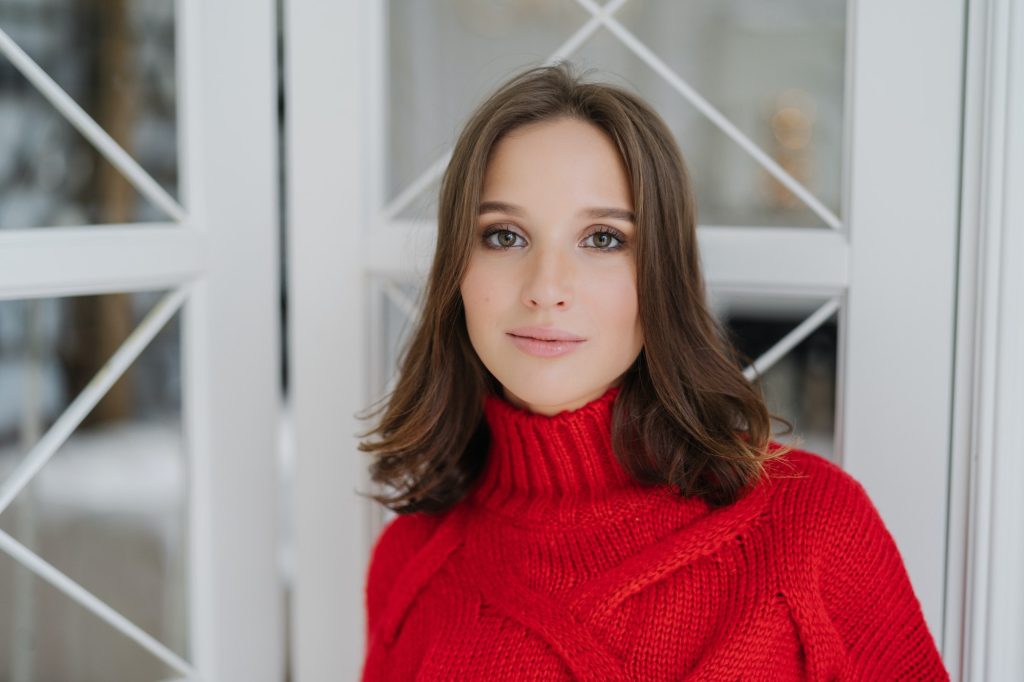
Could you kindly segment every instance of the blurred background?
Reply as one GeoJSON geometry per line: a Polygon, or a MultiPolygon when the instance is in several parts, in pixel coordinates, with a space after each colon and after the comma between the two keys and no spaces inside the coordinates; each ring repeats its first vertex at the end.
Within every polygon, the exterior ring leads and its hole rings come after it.
{"type": "MultiPolygon", "coordinates": [[[[832,231],[827,215],[845,220],[849,11],[846,0],[630,0],[615,15],[620,24],[730,123],[731,135],[607,29],[592,32],[573,50],[572,61],[600,78],[633,89],[655,105],[676,135],[696,187],[700,226],[832,231]],[[737,137],[751,142],[821,203],[815,211],[737,143],[737,137]]],[[[196,653],[190,637],[189,550],[190,459],[183,401],[185,335],[180,312],[172,316],[39,471],[0,512],[1,529],[187,661],[196,653]]],[[[373,4],[381,31],[380,151],[380,198],[388,224],[429,231],[436,216],[439,167],[469,112],[503,79],[552,55],[590,16],[576,0],[393,0],[373,4]]],[[[0,0],[0,29],[124,149],[169,196],[181,200],[181,3],[168,0],[0,0]]],[[[0,299],[0,482],[6,480],[170,288],[0,299]]],[[[122,225],[144,231],[168,217],[60,113],[6,56],[0,53],[0,232],[122,225]]],[[[772,412],[792,422],[794,431],[776,437],[838,461],[839,291],[723,285],[711,286],[711,304],[749,361],[779,348],[760,382],[772,412]]],[[[173,679],[182,675],[5,553],[0,553],[0,681],[101,680],[107,682],[173,679]]],[[[296,455],[293,423],[289,251],[296,224],[289,224],[289,91],[286,60],[286,0],[276,0],[272,54],[277,138],[276,273],[276,363],[257,370],[274,374],[280,408],[274,451],[280,536],[274,540],[283,613],[290,613],[295,574],[292,514],[296,455]]],[[[367,294],[377,340],[366,385],[356,382],[365,404],[385,392],[413,320],[421,277],[373,278],[367,294]]],[[[291,620],[285,615],[279,643],[286,661],[294,657],[291,620]]],[[[385,520],[375,509],[373,529],[385,520]]]]}

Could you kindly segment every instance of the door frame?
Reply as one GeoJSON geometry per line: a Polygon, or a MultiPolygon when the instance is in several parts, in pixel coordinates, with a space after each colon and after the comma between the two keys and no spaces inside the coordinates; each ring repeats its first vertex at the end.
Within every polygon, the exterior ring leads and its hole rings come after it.
{"type": "Polygon", "coordinates": [[[954,383],[957,387],[953,412],[946,626],[947,663],[954,680],[1024,679],[1024,657],[1015,635],[1024,628],[1024,588],[1018,579],[1024,567],[1024,546],[1019,537],[1024,524],[1024,500],[1019,491],[1024,482],[1024,424],[1019,416],[1024,410],[1024,272],[1015,265],[1024,261],[1024,201],[1018,188],[1024,186],[1024,130],[1012,124],[1024,115],[1024,8],[1012,0],[970,0],[968,7],[964,105],[963,160],[956,358],[954,383]]]}

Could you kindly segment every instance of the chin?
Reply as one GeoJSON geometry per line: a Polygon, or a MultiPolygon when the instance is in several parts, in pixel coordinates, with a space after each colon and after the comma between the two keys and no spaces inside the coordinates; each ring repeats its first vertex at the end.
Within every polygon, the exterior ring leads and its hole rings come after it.
{"type": "Polygon", "coordinates": [[[538,409],[551,409],[569,404],[583,404],[584,396],[589,392],[582,390],[567,390],[567,385],[574,383],[559,379],[548,382],[543,381],[502,383],[505,387],[506,399],[511,403],[530,409],[526,406],[533,406],[538,409]]]}

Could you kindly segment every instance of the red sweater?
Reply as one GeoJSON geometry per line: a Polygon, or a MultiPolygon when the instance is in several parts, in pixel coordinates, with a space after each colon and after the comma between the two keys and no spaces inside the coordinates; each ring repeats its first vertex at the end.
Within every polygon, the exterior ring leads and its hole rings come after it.
{"type": "Polygon", "coordinates": [[[610,436],[611,410],[619,388],[615,387],[578,409],[547,418],[488,395],[485,412],[492,433],[488,460],[480,480],[463,500],[443,514],[416,513],[397,517],[386,526],[374,546],[366,581],[367,655],[363,665],[363,681],[520,680],[652,681],[663,680],[949,680],[894,541],[862,485],[839,467],[813,452],[795,451],[766,465],[769,474],[734,504],[714,511],[702,499],[681,497],[669,487],[635,483],[614,457],[610,436]]]}

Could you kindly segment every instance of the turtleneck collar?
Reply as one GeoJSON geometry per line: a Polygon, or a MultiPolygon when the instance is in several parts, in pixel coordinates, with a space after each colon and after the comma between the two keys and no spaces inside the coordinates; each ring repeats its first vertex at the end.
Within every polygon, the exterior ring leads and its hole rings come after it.
{"type": "Polygon", "coordinates": [[[486,464],[472,494],[473,502],[505,515],[519,519],[559,521],[579,519],[597,513],[602,504],[625,493],[639,491],[641,487],[617,460],[611,445],[611,423],[613,406],[621,386],[611,386],[599,397],[574,410],[566,410],[552,416],[541,415],[516,406],[500,396],[488,394],[485,399],[485,415],[490,431],[491,439],[486,464]]]}

